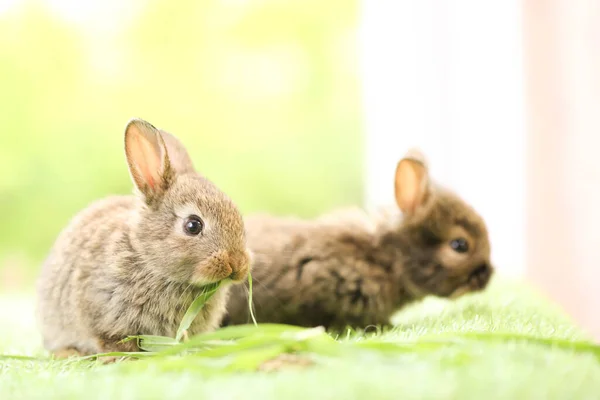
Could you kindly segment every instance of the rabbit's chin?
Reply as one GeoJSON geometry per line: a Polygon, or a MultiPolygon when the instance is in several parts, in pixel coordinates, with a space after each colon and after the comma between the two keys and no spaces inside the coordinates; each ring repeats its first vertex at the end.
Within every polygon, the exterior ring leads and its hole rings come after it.
{"type": "Polygon", "coordinates": [[[480,291],[484,289],[486,285],[475,284],[470,280],[460,285],[453,291],[447,297],[451,299],[455,299],[460,297],[466,294],[480,291]]]}
{"type": "Polygon", "coordinates": [[[234,284],[238,284],[242,281],[232,279],[231,277],[228,277],[220,279],[209,279],[202,277],[190,280],[189,284],[202,289],[209,288],[218,283],[220,288],[234,284]]]}
{"type": "Polygon", "coordinates": [[[227,283],[227,281],[231,280],[227,278],[223,279],[209,279],[201,277],[197,277],[199,278],[192,278],[189,283],[195,287],[200,288],[206,288],[210,287],[215,284],[220,283],[219,287],[227,283]]]}
{"type": "Polygon", "coordinates": [[[430,295],[447,298],[454,299],[468,293],[479,290],[479,288],[475,288],[470,281],[456,285],[454,288],[446,286],[446,290],[444,292],[438,291],[430,291],[416,284],[408,277],[404,277],[403,280],[404,286],[408,293],[414,300],[418,300],[430,295]]]}
{"type": "Polygon", "coordinates": [[[467,284],[465,284],[458,287],[448,296],[446,296],[450,299],[455,299],[460,297],[471,292],[473,292],[473,289],[467,284]]]}

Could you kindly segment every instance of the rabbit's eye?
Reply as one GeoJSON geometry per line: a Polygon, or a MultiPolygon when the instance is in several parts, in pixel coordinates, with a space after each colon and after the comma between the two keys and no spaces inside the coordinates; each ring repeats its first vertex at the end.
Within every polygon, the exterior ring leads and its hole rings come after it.
{"type": "Polygon", "coordinates": [[[190,215],[192,216],[187,217],[184,223],[184,229],[187,234],[193,236],[195,236],[201,233],[203,229],[204,225],[200,217],[199,217],[195,215],[190,215]]]}
{"type": "Polygon", "coordinates": [[[453,250],[460,253],[464,253],[468,251],[469,249],[468,242],[463,238],[459,238],[451,240],[450,245],[453,250]]]}

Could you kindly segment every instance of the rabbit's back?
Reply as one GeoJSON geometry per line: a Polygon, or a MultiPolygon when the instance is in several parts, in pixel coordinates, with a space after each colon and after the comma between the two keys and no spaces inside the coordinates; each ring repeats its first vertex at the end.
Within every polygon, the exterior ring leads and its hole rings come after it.
{"type": "MultiPolygon", "coordinates": [[[[281,218],[262,215],[249,216],[245,219],[248,244],[253,253],[252,277],[255,283],[253,293],[255,313],[259,322],[288,323],[298,325],[313,326],[317,325],[332,326],[337,325],[340,319],[347,321],[367,318],[369,323],[376,323],[381,319],[380,315],[389,313],[388,299],[394,299],[387,272],[381,267],[373,246],[371,234],[372,224],[364,215],[356,214],[354,209],[324,216],[312,221],[288,217],[281,218]],[[378,292],[387,293],[379,298],[378,292]]],[[[228,315],[223,323],[238,324],[249,322],[247,297],[245,287],[240,286],[233,288],[228,307],[228,315]]]]}
{"type": "MultiPolygon", "coordinates": [[[[82,295],[90,290],[91,283],[97,283],[98,272],[109,267],[112,259],[117,252],[116,247],[120,238],[128,231],[136,204],[137,199],[132,196],[113,196],[93,203],[74,217],[58,237],[48,257],[44,263],[38,285],[38,302],[37,307],[38,319],[46,348],[51,349],[63,348],[71,345],[80,338],[85,337],[87,311],[82,306],[82,295]]],[[[92,343],[78,343],[78,347],[93,349],[96,345],[92,343]]]]}
{"type": "MultiPolygon", "coordinates": [[[[308,222],[294,217],[277,217],[265,214],[256,214],[245,217],[245,224],[247,243],[253,254],[252,268],[253,292],[253,306],[258,314],[259,322],[281,322],[285,318],[283,310],[284,303],[290,305],[290,299],[283,298],[280,289],[282,278],[290,272],[288,267],[291,263],[291,259],[298,253],[298,248],[306,244],[306,235],[312,228],[308,222]],[[266,317],[266,321],[261,321],[262,316],[266,317]]],[[[223,323],[241,324],[250,322],[247,298],[248,289],[246,285],[239,285],[231,289],[230,299],[227,305],[227,315],[223,323]]]]}
{"type": "Polygon", "coordinates": [[[290,258],[294,258],[298,254],[298,250],[306,245],[312,232],[315,230],[314,223],[294,217],[276,217],[258,214],[246,217],[245,222],[247,243],[253,254],[253,265],[258,267],[252,270],[253,279],[263,285],[275,278],[274,273],[282,273],[286,265],[290,264],[290,258]]]}

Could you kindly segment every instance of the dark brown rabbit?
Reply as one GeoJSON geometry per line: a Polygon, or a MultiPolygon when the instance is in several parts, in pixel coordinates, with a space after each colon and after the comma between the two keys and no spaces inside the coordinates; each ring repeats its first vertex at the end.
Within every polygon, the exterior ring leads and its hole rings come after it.
{"type": "MultiPolygon", "coordinates": [[[[485,288],[492,273],[488,235],[484,221],[475,211],[456,195],[430,183],[427,167],[421,154],[414,149],[398,163],[395,178],[395,196],[398,208],[387,215],[369,216],[359,210],[338,211],[312,221],[258,215],[245,219],[249,247],[253,253],[253,295],[255,314],[258,322],[283,323],[305,326],[323,326],[327,328],[342,329],[347,326],[364,327],[374,324],[388,324],[392,314],[405,304],[428,295],[452,297],[485,288]]],[[[232,292],[224,325],[248,323],[247,287],[238,284],[232,292]]]]}
{"type": "Polygon", "coordinates": [[[59,236],[44,265],[38,284],[38,316],[45,347],[57,356],[117,351],[137,351],[135,342],[119,343],[128,335],[147,334],[173,337],[186,310],[208,283],[223,282],[192,324],[187,334],[192,335],[218,327],[224,312],[231,283],[246,279],[250,263],[241,215],[232,201],[210,181],[196,173],[184,147],[175,137],[142,120],[134,119],[128,123],[125,132],[125,151],[130,173],[136,188],[136,196],[114,196],[95,202],[76,216],[59,236]]]}

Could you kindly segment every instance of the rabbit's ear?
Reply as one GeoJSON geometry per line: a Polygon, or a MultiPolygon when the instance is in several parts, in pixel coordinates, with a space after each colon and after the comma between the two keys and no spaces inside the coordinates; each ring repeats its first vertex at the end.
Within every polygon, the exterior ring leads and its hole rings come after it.
{"type": "Polygon", "coordinates": [[[398,205],[402,212],[408,215],[412,214],[421,206],[425,203],[430,194],[430,186],[428,170],[424,156],[418,150],[414,149],[409,151],[403,159],[397,165],[395,177],[395,197],[398,205]]]}
{"type": "Polygon", "coordinates": [[[181,141],[173,135],[162,130],[160,131],[168,152],[171,167],[179,174],[193,173],[195,170],[193,163],[185,147],[181,141]]]}
{"type": "Polygon", "coordinates": [[[159,131],[149,123],[140,119],[132,119],[127,125],[125,131],[125,148],[126,156],[133,182],[137,188],[145,197],[148,203],[160,196],[168,189],[172,182],[174,177],[170,163],[166,145],[159,131]]]}

